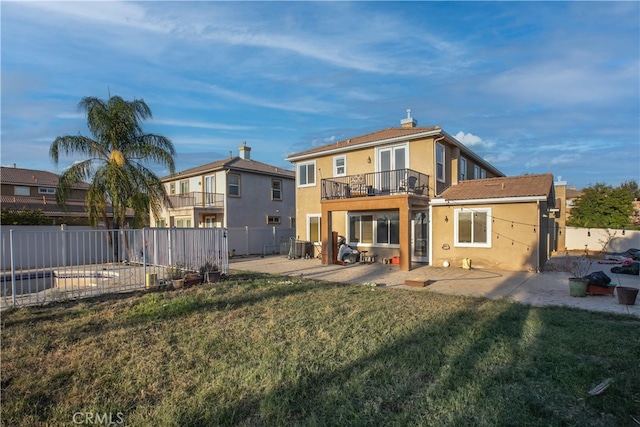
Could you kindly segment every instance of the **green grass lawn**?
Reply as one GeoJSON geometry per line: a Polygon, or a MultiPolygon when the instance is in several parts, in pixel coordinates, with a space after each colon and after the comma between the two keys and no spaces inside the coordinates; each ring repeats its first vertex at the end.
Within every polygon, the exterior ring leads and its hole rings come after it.
{"type": "Polygon", "coordinates": [[[627,426],[640,418],[640,318],[554,307],[537,308],[504,301],[442,295],[423,290],[413,291],[340,284],[235,271],[226,281],[179,291],[126,294],[10,311],[2,313],[2,425],[71,425],[91,413],[130,426],[294,425],[325,426],[350,425],[437,425],[510,426],[532,425],[627,426]],[[598,397],[587,392],[609,376],[614,382],[598,397]]]}

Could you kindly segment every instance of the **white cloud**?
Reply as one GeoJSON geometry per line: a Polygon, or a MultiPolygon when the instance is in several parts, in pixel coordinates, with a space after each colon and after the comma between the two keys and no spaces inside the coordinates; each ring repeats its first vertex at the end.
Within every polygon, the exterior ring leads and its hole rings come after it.
{"type": "Polygon", "coordinates": [[[251,130],[256,128],[253,126],[244,126],[224,124],[209,122],[182,121],[180,120],[158,120],[154,119],[153,124],[169,126],[181,127],[198,128],[208,129],[225,130],[251,130]]]}
{"type": "Polygon", "coordinates": [[[481,143],[482,139],[479,137],[470,133],[465,134],[464,132],[460,131],[455,135],[456,139],[464,144],[468,146],[473,146],[481,143]]]}

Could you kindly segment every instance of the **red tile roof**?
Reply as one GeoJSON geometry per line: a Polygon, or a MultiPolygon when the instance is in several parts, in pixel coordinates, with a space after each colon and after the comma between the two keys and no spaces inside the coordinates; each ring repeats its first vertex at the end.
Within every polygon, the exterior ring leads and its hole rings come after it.
{"type": "Polygon", "coordinates": [[[272,166],[264,163],[253,160],[248,160],[237,157],[228,159],[220,160],[203,165],[181,171],[161,178],[165,182],[180,178],[198,175],[204,173],[228,169],[231,170],[245,171],[270,175],[280,176],[286,178],[294,179],[295,175],[294,171],[272,166]]]}
{"type": "MultiPolygon", "coordinates": [[[[10,167],[0,167],[0,181],[4,184],[27,185],[32,186],[57,187],[59,178],[57,174],[45,171],[10,167]]],[[[90,184],[82,183],[75,188],[88,188],[90,184]]]]}
{"type": "Polygon", "coordinates": [[[508,198],[539,196],[540,197],[549,197],[553,191],[553,174],[539,174],[537,175],[526,175],[511,177],[502,177],[485,179],[467,180],[461,182],[448,188],[436,199],[455,200],[466,200],[508,198]]]}

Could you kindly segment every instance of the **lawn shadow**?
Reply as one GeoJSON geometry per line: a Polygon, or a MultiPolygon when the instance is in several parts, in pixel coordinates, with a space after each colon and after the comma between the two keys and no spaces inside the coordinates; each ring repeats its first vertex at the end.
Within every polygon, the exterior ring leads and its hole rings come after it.
{"type": "MultiPolygon", "coordinates": [[[[600,401],[585,401],[586,384],[605,374],[596,367],[585,375],[585,365],[573,365],[571,360],[560,363],[552,351],[563,352],[555,338],[561,313],[607,318],[603,314],[571,309],[538,308],[505,301],[491,301],[484,298],[465,297],[466,307],[440,318],[416,322],[407,335],[381,345],[380,349],[334,368],[329,366],[295,367],[301,375],[284,381],[277,389],[258,395],[247,396],[215,411],[216,415],[187,410],[179,423],[229,425],[333,425],[337,422],[343,425],[540,425],[558,424],[569,425],[616,425],[622,418],[616,418],[616,395],[600,401]],[[558,363],[567,372],[554,373],[553,363],[558,363]],[[578,375],[587,376],[576,381],[578,375]]],[[[610,369],[609,361],[597,360],[600,369],[610,369]]],[[[625,410],[631,411],[632,399],[628,398],[625,410]]]]}

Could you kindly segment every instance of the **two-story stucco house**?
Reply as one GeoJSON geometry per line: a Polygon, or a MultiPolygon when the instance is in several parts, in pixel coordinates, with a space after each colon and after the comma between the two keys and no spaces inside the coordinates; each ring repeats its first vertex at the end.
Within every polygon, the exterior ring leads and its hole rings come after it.
{"type": "Polygon", "coordinates": [[[256,161],[250,158],[251,148],[244,143],[239,149],[239,155],[186,170],[161,178],[172,206],[164,206],[161,215],[157,218],[151,217],[151,227],[260,227],[270,226],[295,227],[295,185],[294,172],[256,161]]]}
{"type": "Polygon", "coordinates": [[[1,189],[1,202],[2,208],[17,211],[24,210],[40,210],[45,217],[51,218],[51,224],[63,224],[63,223],[84,225],[88,223],[88,214],[85,204],[85,198],[90,184],[82,183],[73,188],[65,206],[59,206],[56,201],[56,189],[59,179],[58,175],[50,172],[38,170],[19,168],[15,167],[1,167],[0,175],[1,189]]]}
{"type": "Polygon", "coordinates": [[[400,121],[401,125],[289,155],[286,159],[294,164],[296,171],[296,199],[297,235],[315,244],[317,253],[321,252],[323,263],[333,263],[336,257],[333,241],[335,233],[345,237],[349,245],[376,257],[378,261],[399,256],[400,269],[410,270],[412,263],[425,263],[429,261],[429,249],[432,243],[429,236],[429,211],[431,199],[440,195],[444,190],[461,181],[505,176],[499,170],[437,126],[419,127],[408,109],[408,117],[400,121]]]}

